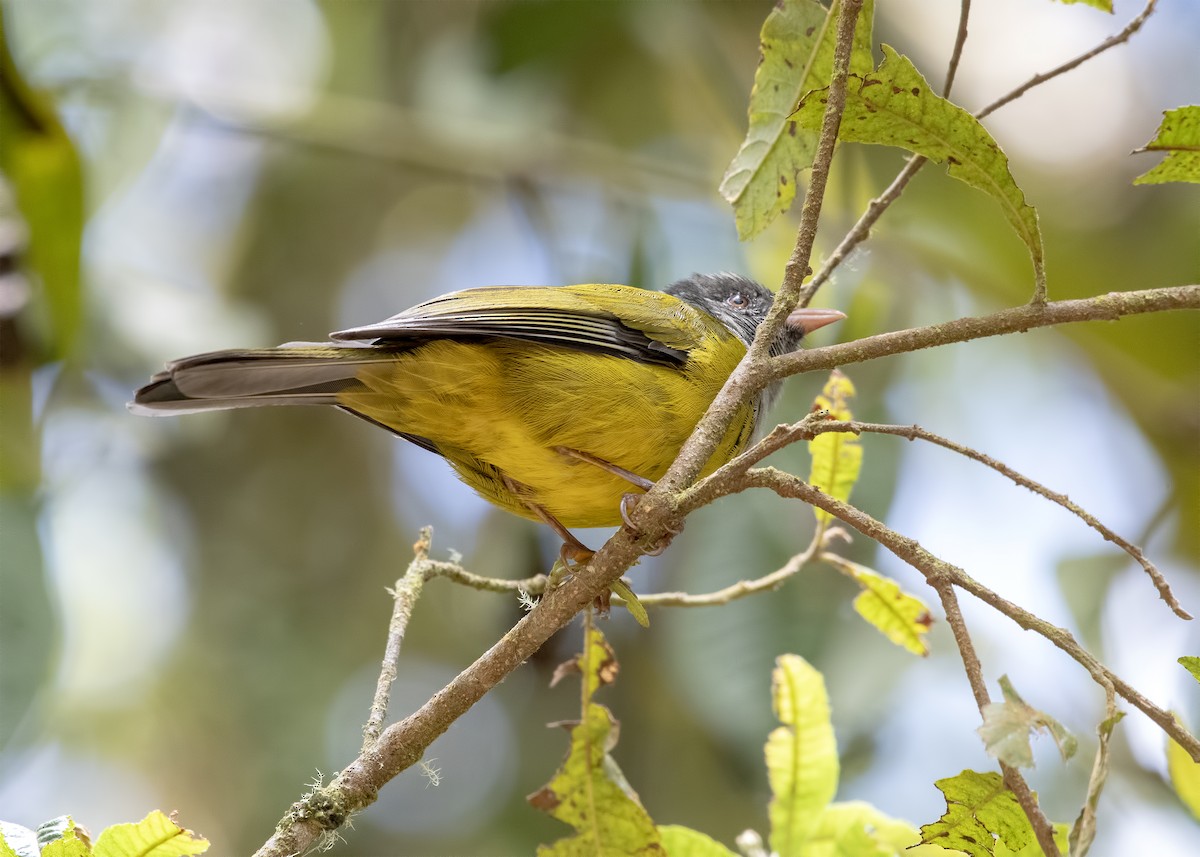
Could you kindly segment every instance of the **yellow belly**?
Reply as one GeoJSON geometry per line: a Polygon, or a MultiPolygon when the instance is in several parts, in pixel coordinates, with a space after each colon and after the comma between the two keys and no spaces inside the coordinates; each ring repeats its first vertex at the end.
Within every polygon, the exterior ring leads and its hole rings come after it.
{"type": "MultiPolygon", "coordinates": [[[[641,490],[607,470],[556,451],[558,447],[574,448],[656,482],[665,472],[741,355],[731,348],[717,360],[693,352],[686,371],[634,362],[628,359],[523,343],[466,343],[440,339],[366,368],[359,375],[368,390],[339,395],[341,403],[399,432],[426,439],[448,460],[462,479],[485,498],[511,512],[536,520],[531,503],[543,508],[568,527],[620,525],[619,503],[623,494],[641,490]],[[708,371],[693,371],[702,364],[708,371]]],[[[753,411],[744,407],[704,471],[710,472],[746,447],[753,430],[753,411]]]]}

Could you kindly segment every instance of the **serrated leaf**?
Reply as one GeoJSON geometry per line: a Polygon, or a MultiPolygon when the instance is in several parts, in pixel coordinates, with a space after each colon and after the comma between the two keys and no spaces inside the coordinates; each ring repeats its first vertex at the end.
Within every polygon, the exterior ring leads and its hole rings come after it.
{"type": "Polygon", "coordinates": [[[995,854],[997,841],[1001,841],[1009,851],[1018,852],[1035,840],[1034,833],[1015,796],[1005,787],[1001,775],[995,772],[981,773],[966,769],[957,776],[936,781],[935,785],[945,795],[947,810],[938,821],[921,827],[922,843],[960,850],[973,857],[995,854]]]}
{"type": "Polygon", "coordinates": [[[915,827],[907,822],[890,817],[868,803],[858,801],[831,803],[821,815],[802,851],[803,857],[953,857],[960,857],[959,852],[948,851],[935,845],[919,845],[920,836],[915,827]]]}
{"type": "Polygon", "coordinates": [[[1015,767],[1034,767],[1030,738],[1034,730],[1048,730],[1055,740],[1064,762],[1073,756],[1077,748],[1077,741],[1071,733],[1051,716],[1027,704],[1016,692],[1006,675],[999,680],[1005,702],[988,704],[983,711],[984,723],[976,730],[984,742],[988,753],[1005,763],[1015,767]]]}
{"type": "MultiPolygon", "coordinates": [[[[814,0],[781,0],[768,15],[760,34],[761,57],[749,103],[749,127],[745,139],[724,175],[720,188],[721,195],[733,205],[739,237],[744,241],[757,235],[777,216],[788,209],[795,198],[798,173],[812,165],[817,133],[801,129],[788,119],[805,93],[828,84],[831,79],[835,26],[841,3],[835,0],[828,11],[814,0]]],[[[851,60],[851,70],[866,73],[873,67],[871,51],[874,0],[867,0],[860,11],[851,60]]]]}
{"type": "MultiPolygon", "coordinates": [[[[812,461],[809,482],[826,494],[844,502],[848,500],[861,471],[863,451],[857,436],[852,433],[836,432],[824,432],[808,442],[812,461]]],[[[855,396],[855,388],[849,378],[838,370],[833,370],[821,393],[814,400],[813,410],[827,409],[832,420],[847,421],[854,419],[848,403],[855,396]]],[[[814,507],[814,512],[819,524],[824,525],[832,521],[832,516],[824,510],[814,507]]]]}
{"type": "Polygon", "coordinates": [[[1200,106],[1192,105],[1164,111],[1164,118],[1155,137],[1137,152],[1164,151],[1168,153],[1161,163],[1134,180],[1134,185],[1173,182],[1200,182],[1200,106]]]}
{"type": "Polygon", "coordinates": [[[592,696],[599,687],[615,681],[619,668],[614,652],[598,629],[590,627],[585,636],[584,649],[575,660],[584,685],[581,720],[571,728],[571,741],[566,759],[549,783],[527,798],[530,804],[575,828],[575,835],[538,848],[538,857],[569,857],[600,854],[665,855],[656,828],[609,752],[617,743],[618,725],[606,707],[593,703],[592,696]]]}
{"type": "MultiPolygon", "coordinates": [[[[1006,847],[1002,841],[996,843],[994,857],[1046,857],[1040,845],[1036,839],[1023,848],[1015,851],[1006,847]]],[[[1061,855],[1069,854],[1068,845],[1069,826],[1063,823],[1052,823],[1053,839],[1061,855]]]]}
{"type": "Polygon", "coordinates": [[[824,559],[855,580],[864,590],[854,599],[853,607],[861,616],[894,643],[917,655],[927,656],[929,651],[925,640],[933,621],[928,606],[918,598],[903,591],[897,582],[870,569],[837,556],[827,555],[824,559]]]}
{"type": "MultiPolygon", "coordinates": [[[[936,94],[910,61],[887,45],[881,45],[885,58],[874,73],[851,76],[839,137],[843,141],[895,146],[919,154],[934,162],[947,164],[949,175],[988,194],[999,203],[1006,218],[1029,250],[1039,282],[1044,278],[1044,248],[1036,211],[1029,205],[1009,169],[1007,157],[983,125],[968,112],[936,94]]],[[[805,129],[819,128],[828,90],[818,90],[806,96],[793,117],[805,129]]]]}
{"type": "Polygon", "coordinates": [[[668,857],[739,857],[736,853],[704,834],[686,827],[677,825],[659,825],[658,830],[661,841],[668,857]]]}
{"type": "Polygon", "coordinates": [[[608,753],[616,741],[616,724],[606,707],[594,703],[587,705],[585,719],[571,730],[571,745],[566,760],[548,784],[527,798],[532,805],[576,829],[575,835],[537,849],[538,857],[570,857],[601,854],[642,855],[665,855],[657,829],[608,753]]]}
{"type": "Polygon", "coordinates": [[[1177,662],[1181,664],[1198,681],[1200,681],[1200,657],[1192,656],[1184,656],[1177,659],[1177,662]]]}
{"type": "Polygon", "coordinates": [[[1183,747],[1168,737],[1167,750],[1168,774],[1172,787],[1182,802],[1196,819],[1200,821],[1200,764],[1194,761],[1183,747]]]}
{"type": "Polygon", "coordinates": [[[155,809],[139,822],[113,825],[100,832],[92,857],[188,857],[205,853],[209,847],[209,842],[192,831],[182,827],[161,811],[155,809]]]}
{"type": "Polygon", "coordinates": [[[777,659],[772,682],[772,702],[775,715],[783,725],[769,733],[765,749],[768,777],[773,796],[769,808],[771,851],[783,857],[797,854],[814,827],[822,811],[834,797],[837,786],[839,765],[827,694],[822,675],[804,659],[795,655],[783,655],[777,659]]]}
{"type": "Polygon", "coordinates": [[[11,822],[0,821],[0,857],[39,857],[39,850],[36,833],[32,830],[11,822]]]}

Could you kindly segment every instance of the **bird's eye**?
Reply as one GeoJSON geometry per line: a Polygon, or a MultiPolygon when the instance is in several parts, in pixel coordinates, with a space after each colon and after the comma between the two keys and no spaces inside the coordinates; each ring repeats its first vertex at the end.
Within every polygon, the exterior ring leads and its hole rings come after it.
{"type": "Polygon", "coordinates": [[[737,308],[741,308],[746,306],[748,302],[747,298],[742,293],[735,293],[726,298],[726,303],[731,306],[737,308]]]}

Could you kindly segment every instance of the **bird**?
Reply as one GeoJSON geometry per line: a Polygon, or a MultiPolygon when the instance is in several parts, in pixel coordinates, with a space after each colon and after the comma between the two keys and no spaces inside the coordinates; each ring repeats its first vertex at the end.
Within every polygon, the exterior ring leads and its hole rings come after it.
{"type": "MultiPolygon", "coordinates": [[[[593,554],[569,529],[627,524],[630,504],[662,477],[747,349],[773,302],[773,292],[754,280],[728,272],[688,276],[659,291],[618,284],[586,284],[554,287],[490,286],[452,292],[424,302],[377,323],[334,332],[325,343],[288,343],[277,347],[215,351],[174,360],[135,393],[129,410],[143,415],[167,415],[275,405],[319,405],[336,407],[444,458],[460,478],[486,500],[514,514],[549,525],[562,541],[563,562],[584,562],[593,554]]],[[[741,407],[701,474],[708,474],[747,448],[781,384],[774,382],[741,407]]],[[[846,317],[838,310],[803,308],[793,311],[769,348],[773,356],[795,351],[808,333],[846,317]]]]}

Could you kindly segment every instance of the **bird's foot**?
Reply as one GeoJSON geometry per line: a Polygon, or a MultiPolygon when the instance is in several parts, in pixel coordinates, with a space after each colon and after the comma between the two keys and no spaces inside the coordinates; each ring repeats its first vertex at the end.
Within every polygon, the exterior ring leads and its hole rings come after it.
{"type": "MultiPolygon", "coordinates": [[[[638,527],[631,521],[631,515],[641,499],[642,495],[633,493],[627,493],[622,496],[620,504],[620,514],[625,525],[631,532],[635,539],[642,539],[642,534],[638,527]]],[[[679,535],[683,530],[683,521],[669,528],[666,534],[655,542],[646,550],[646,555],[657,556],[663,553],[675,536],[679,535]]]]}

